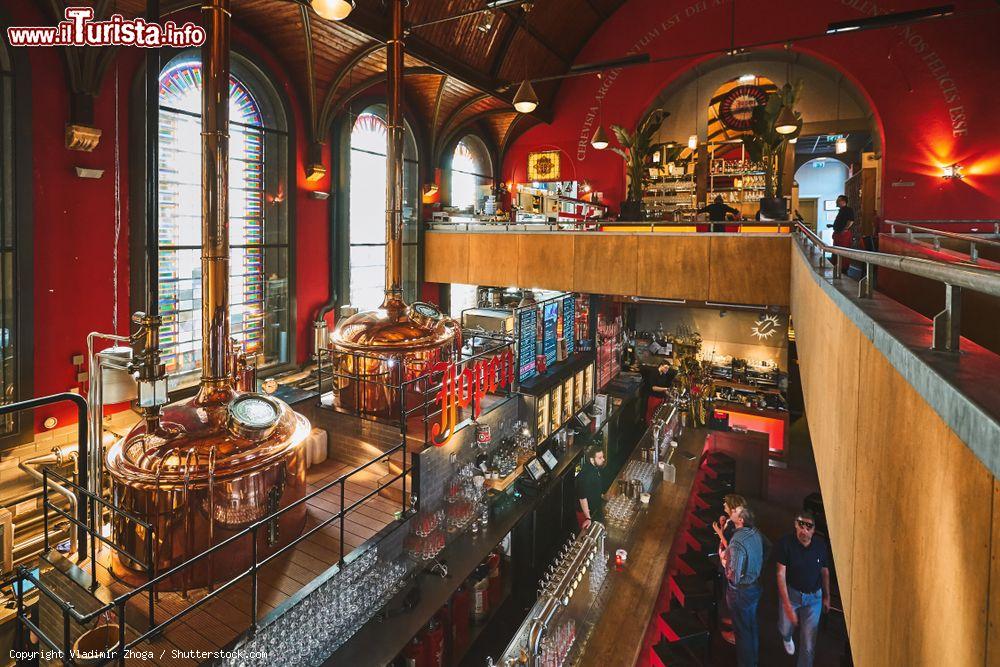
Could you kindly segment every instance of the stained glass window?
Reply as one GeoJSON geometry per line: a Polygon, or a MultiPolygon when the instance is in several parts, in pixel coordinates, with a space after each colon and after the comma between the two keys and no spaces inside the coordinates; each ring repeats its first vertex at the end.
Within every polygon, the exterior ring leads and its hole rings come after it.
{"type": "Polygon", "coordinates": [[[451,206],[470,213],[478,210],[482,210],[484,199],[490,195],[492,190],[492,171],[488,152],[482,141],[470,134],[457,143],[453,156],[451,174],[451,206]]]}
{"type": "MultiPolygon", "coordinates": [[[[362,311],[376,308],[382,303],[385,286],[385,256],[386,234],[385,226],[386,168],[386,123],[377,107],[358,115],[352,127],[349,171],[350,175],[349,243],[350,247],[350,304],[362,311]]],[[[419,208],[417,200],[417,164],[412,140],[408,132],[404,141],[403,244],[403,285],[405,299],[412,301],[416,297],[417,229],[419,208]]]]}
{"type": "MultiPolygon", "coordinates": [[[[18,356],[20,345],[17,312],[19,292],[17,282],[17,227],[15,223],[14,143],[15,137],[13,103],[14,82],[12,68],[4,46],[0,41],[0,286],[0,371],[0,405],[23,398],[18,383],[18,356]]],[[[18,415],[7,415],[0,420],[0,437],[12,435],[19,430],[18,415]]]]}
{"type": "MultiPolygon", "coordinates": [[[[288,296],[288,246],[286,196],[287,139],[283,128],[270,127],[264,112],[266,90],[256,90],[234,72],[230,81],[229,204],[230,226],[230,335],[244,344],[246,351],[263,355],[264,366],[288,361],[289,327],[288,296]]],[[[201,65],[197,56],[181,57],[170,63],[160,75],[159,216],[159,308],[163,321],[160,340],[172,389],[193,383],[201,362],[201,65]]]]}

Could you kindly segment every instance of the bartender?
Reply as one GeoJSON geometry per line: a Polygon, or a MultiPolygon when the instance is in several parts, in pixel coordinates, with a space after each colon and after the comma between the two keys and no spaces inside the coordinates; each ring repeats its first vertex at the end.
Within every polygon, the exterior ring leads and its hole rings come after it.
{"type": "Polygon", "coordinates": [[[575,480],[579,507],[577,511],[578,522],[581,530],[588,528],[592,521],[605,522],[603,493],[606,486],[603,479],[603,473],[606,460],[603,448],[599,444],[588,448],[586,454],[586,460],[575,480]]]}
{"type": "MultiPolygon", "coordinates": [[[[723,199],[721,195],[717,195],[712,203],[698,210],[697,213],[708,213],[710,222],[715,223],[725,223],[727,219],[727,214],[731,214],[736,220],[741,213],[736,209],[724,204],[723,199]]],[[[713,224],[709,227],[711,232],[725,232],[725,224],[713,224]]]]}
{"type": "Polygon", "coordinates": [[[668,393],[677,375],[677,370],[668,363],[656,366],[644,365],[641,369],[644,388],[647,394],[647,401],[646,422],[650,422],[657,408],[666,400],[668,393]]]}

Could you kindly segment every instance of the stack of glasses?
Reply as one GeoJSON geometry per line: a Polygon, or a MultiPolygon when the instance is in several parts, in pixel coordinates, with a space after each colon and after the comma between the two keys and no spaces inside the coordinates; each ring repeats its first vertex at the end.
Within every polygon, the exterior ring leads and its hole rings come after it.
{"type": "Polygon", "coordinates": [[[654,480],[658,472],[657,466],[651,462],[630,460],[621,476],[622,479],[631,480],[638,480],[642,483],[644,492],[651,493],[653,489],[654,480]]]}
{"type": "Polygon", "coordinates": [[[297,665],[319,666],[335,651],[352,636],[402,588],[406,569],[400,560],[385,561],[378,558],[376,546],[371,548],[273,622],[262,628],[230,654],[222,663],[228,667],[269,667],[279,662],[297,665]]]}
{"type": "Polygon", "coordinates": [[[636,502],[624,495],[617,495],[608,502],[605,507],[605,516],[608,528],[627,529],[630,525],[636,510],[636,502]]]}

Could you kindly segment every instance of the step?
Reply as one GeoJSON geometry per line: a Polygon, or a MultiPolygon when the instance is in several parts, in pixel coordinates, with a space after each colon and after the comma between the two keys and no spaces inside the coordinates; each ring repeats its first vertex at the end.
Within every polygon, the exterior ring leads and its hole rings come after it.
{"type": "Polygon", "coordinates": [[[671,592],[680,605],[689,610],[707,609],[714,605],[714,594],[713,587],[703,579],[695,575],[686,575],[675,573],[670,576],[670,586],[671,592]]]}
{"type": "Polygon", "coordinates": [[[697,553],[707,557],[717,553],[719,545],[719,539],[716,533],[710,528],[689,528],[684,534],[682,539],[684,543],[697,553]]]}
{"type": "Polygon", "coordinates": [[[718,558],[709,557],[694,550],[688,550],[677,559],[676,564],[678,571],[684,574],[698,576],[707,581],[713,580],[720,574],[720,569],[718,558]]]}
{"type": "Polygon", "coordinates": [[[703,508],[694,511],[689,514],[689,524],[694,527],[701,528],[711,527],[714,522],[718,521],[722,513],[715,511],[715,508],[703,508]]]}
{"type": "Polygon", "coordinates": [[[699,509],[712,508],[716,509],[721,514],[725,496],[729,494],[725,492],[697,492],[694,496],[694,501],[695,507],[699,509]]]}
{"type": "Polygon", "coordinates": [[[675,607],[659,615],[658,623],[665,639],[670,643],[674,644],[695,645],[710,642],[710,631],[706,624],[693,612],[682,607],[675,607]]]}
{"type": "Polygon", "coordinates": [[[699,491],[712,492],[722,492],[728,494],[733,492],[735,476],[720,475],[715,477],[710,476],[706,473],[699,476],[696,487],[699,491]]]}
{"type": "Polygon", "coordinates": [[[650,649],[650,664],[654,667],[695,667],[701,663],[693,659],[685,652],[681,648],[663,640],[650,649]]]}

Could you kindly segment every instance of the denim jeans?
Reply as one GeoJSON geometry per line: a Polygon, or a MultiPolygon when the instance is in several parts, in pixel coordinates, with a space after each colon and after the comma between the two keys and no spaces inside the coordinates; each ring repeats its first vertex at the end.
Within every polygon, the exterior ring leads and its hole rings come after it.
{"type": "Polygon", "coordinates": [[[757,617],[757,610],[761,592],[761,584],[757,583],[750,587],[744,588],[736,588],[731,585],[727,586],[726,599],[731,611],[736,640],[736,647],[739,667],[754,667],[758,664],[759,646],[759,629],[757,617]]]}
{"type": "MultiPolygon", "coordinates": [[[[817,631],[822,611],[822,589],[812,593],[802,593],[788,586],[789,599],[798,618],[799,634],[799,645],[797,649],[797,667],[812,667],[813,663],[817,631]]],[[[779,602],[778,619],[778,630],[784,641],[792,638],[794,631],[792,624],[785,615],[783,608],[779,602]]]]}

